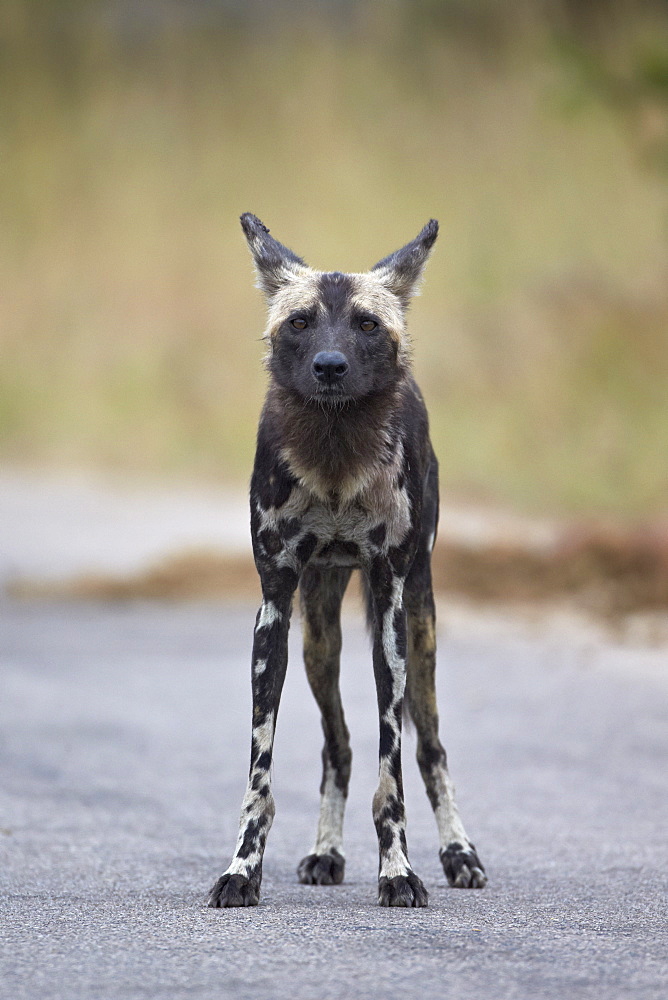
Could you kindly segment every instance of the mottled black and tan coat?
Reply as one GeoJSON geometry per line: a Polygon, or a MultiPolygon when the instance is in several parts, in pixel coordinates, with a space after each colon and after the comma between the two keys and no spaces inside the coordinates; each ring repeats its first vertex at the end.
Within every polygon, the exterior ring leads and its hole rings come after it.
{"type": "Polygon", "coordinates": [[[340,606],[352,570],[362,571],[373,638],[373,661],[379,712],[379,784],[372,803],[379,845],[379,903],[386,906],[426,906],[428,896],[422,882],[412,870],[407,853],[401,763],[402,713],[405,701],[417,731],[419,765],[439,828],[441,860],[450,885],[482,888],[487,876],[459,818],[439,736],[435,686],[435,633],[430,561],[438,520],[438,469],[429,438],[425,405],[410,370],[404,315],[439,229],[433,219],[413,241],[362,275],[315,271],[273,238],[258,218],[246,213],[241,220],[268,303],[269,389],[261,417],[250,497],[253,547],[263,595],[256,622],[252,659],[253,720],[250,772],[234,859],[211,891],[209,902],[214,907],[255,905],[259,900],[264,845],[275,813],[269,777],[276,720],[287,663],[287,642],[293,595],[300,587],[307,677],[321,712],[325,739],[319,824],[313,849],[298,865],[298,878],[305,883],[330,884],[342,882],[344,871],[342,832],[352,755],[339,690],[340,606]]]}

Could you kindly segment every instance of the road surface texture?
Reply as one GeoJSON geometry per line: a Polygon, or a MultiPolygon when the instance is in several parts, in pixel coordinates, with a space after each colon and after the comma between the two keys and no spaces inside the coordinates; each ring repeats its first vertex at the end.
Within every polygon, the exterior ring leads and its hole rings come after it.
{"type": "Polygon", "coordinates": [[[410,998],[662,1000],[668,995],[668,945],[666,913],[668,671],[664,651],[608,645],[571,636],[506,635],[468,627],[441,637],[439,694],[443,733],[463,815],[490,876],[484,891],[449,889],[439,865],[435,827],[414,761],[414,737],[405,738],[409,851],[431,895],[428,910],[386,910],[376,906],[377,855],[370,806],[375,783],[377,721],[369,649],[360,618],[347,612],[342,685],[354,753],[347,833],[347,878],[341,887],[301,887],[294,876],[297,862],[311,847],[317,814],[321,739],[318,719],[299,660],[299,628],[293,628],[291,661],[279,719],[274,770],[277,815],[267,847],[261,905],[249,910],[206,909],[206,892],[230,859],[246,777],[249,745],[251,635],[255,609],[246,605],[88,605],[3,601],[0,605],[1,944],[0,996],[4,998],[269,998],[410,998]]]}

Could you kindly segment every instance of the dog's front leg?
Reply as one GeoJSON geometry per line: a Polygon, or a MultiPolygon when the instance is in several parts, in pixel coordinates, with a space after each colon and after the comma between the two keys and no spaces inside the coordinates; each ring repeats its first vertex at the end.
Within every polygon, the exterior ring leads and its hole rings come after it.
{"type": "Polygon", "coordinates": [[[373,816],[379,843],[379,905],[384,906],[423,907],[428,905],[428,894],[421,881],[412,870],[408,859],[405,829],[406,825],[401,764],[401,734],[403,701],[406,678],[406,615],[402,601],[404,577],[396,574],[387,556],[377,556],[370,569],[368,579],[373,602],[374,624],[373,662],[377,693],[380,731],[379,750],[379,785],[373,799],[373,816]]]}
{"type": "Polygon", "coordinates": [[[252,906],[258,904],[262,871],[262,862],[266,839],[273,820],[275,808],[270,786],[270,776],[276,719],[287,666],[289,626],[293,595],[298,582],[298,573],[286,568],[278,573],[280,586],[276,586],[276,574],[261,575],[264,599],[256,617],[252,659],[252,685],[253,705],[251,755],[248,785],[242,804],[238,839],[232,862],[211,890],[208,905],[212,907],[252,906]]]}

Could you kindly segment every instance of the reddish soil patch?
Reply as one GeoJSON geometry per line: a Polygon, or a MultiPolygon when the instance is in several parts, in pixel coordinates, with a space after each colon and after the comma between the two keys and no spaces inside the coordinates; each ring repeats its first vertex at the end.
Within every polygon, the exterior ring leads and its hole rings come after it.
{"type": "Polygon", "coordinates": [[[668,610],[668,530],[666,526],[629,529],[614,527],[582,525],[565,529],[551,546],[540,549],[511,545],[489,545],[479,549],[448,543],[436,547],[434,554],[434,582],[436,590],[455,592],[476,600],[491,601],[536,601],[567,597],[576,598],[583,609],[607,617],[643,611],[668,610]]]}

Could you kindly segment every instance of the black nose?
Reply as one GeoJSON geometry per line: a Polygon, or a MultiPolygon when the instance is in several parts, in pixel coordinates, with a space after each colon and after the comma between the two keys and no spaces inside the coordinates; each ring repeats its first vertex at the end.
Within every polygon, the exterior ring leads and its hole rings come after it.
{"type": "Polygon", "coordinates": [[[313,360],[312,369],[314,375],[318,382],[328,385],[334,384],[342,379],[347,374],[349,367],[347,360],[344,354],[340,352],[323,352],[318,353],[313,360]]]}

